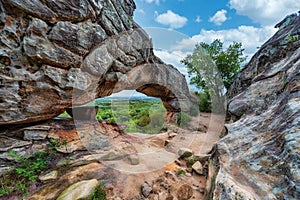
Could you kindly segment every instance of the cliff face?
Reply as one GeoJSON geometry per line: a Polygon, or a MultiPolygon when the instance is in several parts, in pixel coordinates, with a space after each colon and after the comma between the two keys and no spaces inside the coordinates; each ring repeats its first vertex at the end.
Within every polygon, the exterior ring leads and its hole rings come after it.
{"type": "Polygon", "coordinates": [[[1,79],[0,86],[0,124],[19,124],[40,121],[52,118],[63,112],[68,107],[85,103],[99,97],[103,97],[125,89],[135,89],[148,95],[161,98],[168,111],[169,120],[176,117],[176,113],[182,110],[188,111],[192,104],[185,78],[173,67],[165,64],[153,54],[151,39],[132,19],[135,3],[131,0],[111,0],[101,1],[97,0],[67,1],[61,0],[55,1],[29,0],[0,0],[1,13],[0,32],[1,36],[0,43],[0,75],[1,79]]]}
{"type": "Polygon", "coordinates": [[[277,33],[261,47],[248,64],[239,75],[234,83],[228,93],[230,98],[228,105],[228,111],[232,118],[235,122],[227,125],[228,129],[228,135],[217,143],[214,160],[217,171],[212,195],[214,199],[298,199],[300,195],[300,118],[300,93],[299,89],[300,55],[300,17],[295,14],[289,16],[276,26],[279,28],[277,33]]]}

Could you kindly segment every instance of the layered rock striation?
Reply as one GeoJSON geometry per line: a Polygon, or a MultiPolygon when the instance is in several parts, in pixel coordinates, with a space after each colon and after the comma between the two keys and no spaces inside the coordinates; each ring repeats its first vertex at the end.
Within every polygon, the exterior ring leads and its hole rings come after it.
{"type": "Polygon", "coordinates": [[[217,170],[215,174],[211,173],[213,185],[212,193],[210,194],[213,199],[269,199],[298,199],[300,195],[300,93],[299,77],[300,67],[300,15],[294,14],[286,18],[275,27],[279,28],[277,33],[262,46],[239,75],[228,92],[229,97],[228,108],[229,114],[234,122],[227,125],[229,134],[216,144],[215,155],[211,168],[211,172],[217,170]]]}
{"type": "Polygon", "coordinates": [[[133,21],[133,12],[136,4],[131,0],[109,0],[101,1],[97,0],[67,1],[62,0],[54,1],[31,0],[27,1],[19,0],[0,0],[1,13],[0,28],[1,35],[0,44],[0,124],[20,124],[40,121],[52,118],[62,113],[65,109],[74,105],[80,105],[96,98],[103,97],[125,89],[135,89],[150,96],[160,97],[167,109],[169,118],[172,119],[181,110],[188,112],[193,103],[184,76],[173,67],[164,63],[153,54],[151,38],[133,21]]]}

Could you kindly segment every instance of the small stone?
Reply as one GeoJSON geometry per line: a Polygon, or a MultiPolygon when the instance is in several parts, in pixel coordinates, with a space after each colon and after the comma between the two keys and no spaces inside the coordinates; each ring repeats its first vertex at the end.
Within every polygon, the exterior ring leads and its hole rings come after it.
{"type": "Polygon", "coordinates": [[[203,168],[202,164],[198,161],[196,162],[192,165],[192,168],[197,174],[202,175],[203,175],[203,168]]]}
{"type": "Polygon", "coordinates": [[[139,159],[138,155],[133,154],[128,157],[128,158],[131,165],[138,165],[139,163],[139,159]]]}
{"type": "Polygon", "coordinates": [[[73,199],[71,200],[87,199],[91,196],[95,189],[98,185],[99,184],[97,180],[95,179],[90,179],[92,180],[81,181],[74,184],[70,186],[60,194],[57,200],[68,200],[73,199]]]}
{"type": "Polygon", "coordinates": [[[173,138],[177,136],[179,134],[172,132],[168,132],[168,136],[169,138],[173,138]]]}
{"type": "Polygon", "coordinates": [[[170,144],[170,140],[165,140],[165,142],[164,146],[168,146],[166,145],[170,144]]]}
{"type": "Polygon", "coordinates": [[[192,174],[187,172],[186,174],[185,172],[185,176],[190,177],[192,176],[192,174]]]}
{"type": "Polygon", "coordinates": [[[142,186],[141,187],[142,195],[147,198],[150,194],[152,192],[152,188],[148,182],[144,182],[142,186]]]}
{"type": "Polygon", "coordinates": [[[192,156],[193,154],[192,150],[191,150],[187,148],[180,148],[178,152],[179,157],[182,158],[186,158],[192,156]]]}
{"type": "Polygon", "coordinates": [[[191,173],[192,173],[193,169],[189,167],[187,169],[186,167],[186,172],[191,173]]]}
{"type": "Polygon", "coordinates": [[[192,187],[186,184],[182,185],[177,191],[177,196],[178,200],[189,200],[193,195],[193,189],[191,188],[192,187]]]}
{"type": "Polygon", "coordinates": [[[53,180],[57,179],[58,173],[58,171],[54,170],[55,171],[51,171],[51,172],[44,175],[40,175],[39,177],[39,181],[40,180],[44,182],[51,180],[53,180]]]}

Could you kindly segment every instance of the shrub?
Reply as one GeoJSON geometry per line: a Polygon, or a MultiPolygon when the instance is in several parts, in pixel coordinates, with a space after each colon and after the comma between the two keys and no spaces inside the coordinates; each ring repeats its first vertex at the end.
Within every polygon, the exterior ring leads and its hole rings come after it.
{"type": "Polygon", "coordinates": [[[201,92],[198,93],[199,105],[199,110],[202,112],[211,112],[211,101],[209,93],[206,89],[205,91],[201,92]]]}
{"type": "Polygon", "coordinates": [[[177,122],[178,125],[182,127],[187,128],[189,127],[189,124],[191,120],[191,116],[184,112],[181,112],[178,117],[177,122]]]}
{"type": "Polygon", "coordinates": [[[103,183],[99,184],[95,189],[92,197],[92,200],[104,200],[108,199],[106,197],[105,187],[103,183]]]}
{"type": "Polygon", "coordinates": [[[148,112],[144,112],[139,118],[135,120],[136,124],[139,126],[144,127],[148,125],[151,121],[150,117],[148,112]]]}

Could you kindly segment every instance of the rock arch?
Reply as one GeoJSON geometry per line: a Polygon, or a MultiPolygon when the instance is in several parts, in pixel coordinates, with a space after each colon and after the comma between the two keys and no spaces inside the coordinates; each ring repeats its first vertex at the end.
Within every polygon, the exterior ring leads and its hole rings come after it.
{"type": "Polygon", "coordinates": [[[0,124],[21,124],[35,122],[50,119],[58,115],[71,105],[80,105],[100,97],[108,96],[113,93],[125,89],[135,89],[150,96],[160,97],[168,111],[169,119],[174,118],[180,110],[189,112],[192,105],[196,103],[195,99],[190,95],[185,78],[173,67],[164,63],[154,55],[151,38],[132,19],[135,3],[131,0],[122,1],[114,0],[101,1],[97,4],[87,0],[78,2],[60,1],[54,4],[39,0],[35,4],[27,3],[17,0],[8,0],[4,2],[0,0],[0,8],[4,16],[0,28],[1,35],[0,52],[1,63],[0,100],[0,124]],[[71,11],[76,7],[76,12],[71,11]],[[80,21],[77,14],[80,14],[80,21]]]}
{"type": "Polygon", "coordinates": [[[175,122],[177,119],[177,114],[182,111],[190,113],[191,109],[196,105],[196,99],[189,93],[187,84],[184,76],[176,69],[170,65],[153,63],[151,64],[147,63],[136,67],[123,76],[116,84],[114,88],[114,92],[118,92],[122,90],[135,90],[144,94],[148,96],[156,97],[161,99],[167,111],[166,116],[166,120],[170,122],[175,122]]]}

